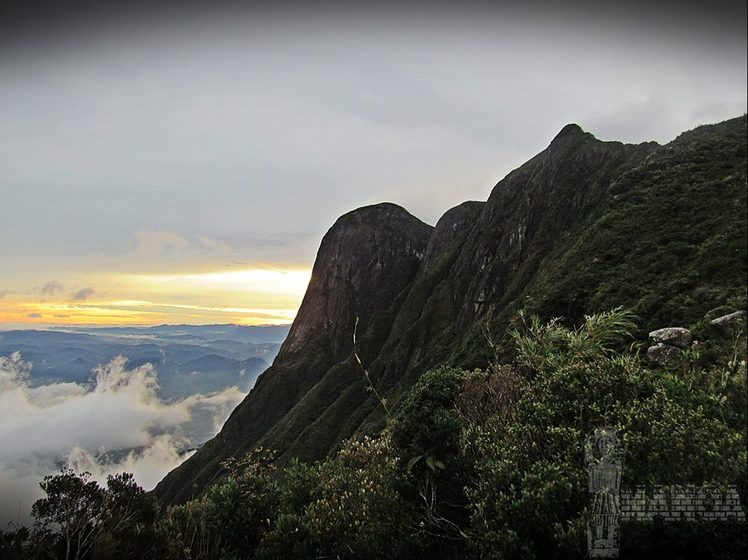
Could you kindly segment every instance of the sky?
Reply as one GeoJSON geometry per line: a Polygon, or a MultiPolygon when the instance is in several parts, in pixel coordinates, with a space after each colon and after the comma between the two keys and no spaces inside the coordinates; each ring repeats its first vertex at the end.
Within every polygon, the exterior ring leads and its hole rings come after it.
{"type": "Polygon", "coordinates": [[[496,181],[543,149],[564,125],[573,121],[603,140],[668,142],[684,130],[746,113],[746,10],[745,1],[677,2],[539,2],[387,3],[361,8],[354,3],[320,3],[174,2],[155,0],[148,2],[6,2],[0,11],[0,329],[76,325],[188,323],[278,324],[291,322],[301,301],[320,240],[338,216],[354,208],[383,201],[398,203],[430,225],[446,210],[465,200],[485,200],[496,181]]]}

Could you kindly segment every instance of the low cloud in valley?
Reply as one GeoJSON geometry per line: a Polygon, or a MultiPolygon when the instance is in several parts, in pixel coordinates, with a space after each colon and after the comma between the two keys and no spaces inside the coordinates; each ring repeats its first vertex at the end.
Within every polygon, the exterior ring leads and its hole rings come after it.
{"type": "Polygon", "coordinates": [[[150,363],[129,369],[125,358],[119,357],[93,370],[89,385],[64,381],[34,387],[31,374],[33,365],[16,353],[9,357],[0,357],[0,447],[3,451],[0,461],[0,524],[4,527],[10,522],[28,523],[31,504],[42,495],[38,483],[45,475],[57,473],[64,464],[80,471],[90,471],[95,479],[104,481],[108,474],[125,471],[133,473],[139,484],[150,490],[168,472],[188,456],[191,449],[212,437],[245,394],[235,386],[211,395],[198,394],[173,402],[166,402],[157,396],[158,372],[150,363]]]}

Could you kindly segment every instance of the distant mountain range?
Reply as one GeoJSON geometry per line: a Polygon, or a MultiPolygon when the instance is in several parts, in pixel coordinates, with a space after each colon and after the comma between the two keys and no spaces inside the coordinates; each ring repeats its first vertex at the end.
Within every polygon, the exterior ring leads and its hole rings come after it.
{"type": "Polygon", "coordinates": [[[181,398],[197,393],[212,393],[234,385],[247,392],[253,385],[257,376],[271,364],[288,332],[289,326],[189,325],[162,325],[153,327],[105,327],[69,329],[0,331],[0,356],[8,356],[15,352],[20,352],[24,360],[33,364],[29,385],[36,386],[56,382],[74,382],[86,385],[91,379],[91,372],[96,366],[108,363],[116,356],[126,356],[130,368],[150,363],[157,367],[160,397],[167,400],[181,398]]]}

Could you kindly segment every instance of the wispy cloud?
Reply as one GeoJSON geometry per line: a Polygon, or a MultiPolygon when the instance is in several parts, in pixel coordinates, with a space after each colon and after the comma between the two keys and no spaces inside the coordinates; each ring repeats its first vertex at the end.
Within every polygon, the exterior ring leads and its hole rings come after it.
{"type": "Polygon", "coordinates": [[[35,319],[42,318],[43,316],[42,314],[33,312],[35,313],[29,313],[25,316],[28,318],[35,319]]]}
{"type": "Polygon", "coordinates": [[[95,289],[91,287],[87,287],[82,289],[78,291],[72,296],[73,300],[78,301],[84,301],[88,300],[91,296],[95,294],[95,289]]]}
{"type": "Polygon", "coordinates": [[[173,232],[169,231],[139,231],[135,237],[135,246],[133,251],[134,255],[149,258],[172,255],[179,253],[189,248],[190,244],[188,240],[173,232]]]}
{"type": "Polygon", "coordinates": [[[64,290],[64,285],[57,280],[48,281],[44,286],[35,288],[34,287],[34,291],[40,292],[42,297],[47,297],[54,296],[60,293],[64,290]]]}
{"type": "Polygon", "coordinates": [[[3,298],[12,293],[8,290],[0,290],[0,299],[4,299],[3,298]]]}
{"type": "Polygon", "coordinates": [[[232,247],[230,243],[224,240],[207,236],[198,236],[198,243],[201,248],[210,252],[223,253],[228,253],[232,251],[232,247]]]}

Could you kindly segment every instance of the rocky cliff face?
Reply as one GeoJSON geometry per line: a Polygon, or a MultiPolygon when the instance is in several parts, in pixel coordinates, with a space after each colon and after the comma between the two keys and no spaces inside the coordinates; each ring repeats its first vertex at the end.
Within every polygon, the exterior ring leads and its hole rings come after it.
{"type": "Polygon", "coordinates": [[[490,353],[480,330],[487,322],[500,336],[519,307],[550,317],[561,313],[573,322],[586,313],[625,305],[657,324],[687,324],[720,305],[746,306],[746,117],[688,132],[669,145],[601,142],[575,125],[567,125],[545,150],[497,184],[486,203],[469,202],[451,209],[431,228],[395,205],[383,204],[360,209],[341,217],[322,240],[309,287],[298,315],[280,353],[218,435],[160,483],[155,492],[165,502],[179,502],[198,494],[221,472],[220,461],[261,444],[278,450],[281,463],[291,457],[314,459],[334,451],[341,441],[355,433],[382,428],[382,409],[369,393],[361,371],[352,358],[352,328],[358,316],[359,352],[379,391],[386,395],[392,406],[427,368],[446,363],[462,367],[484,367],[490,353]]]}
{"type": "Polygon", "coordinates": [[[455,266],[456,276],[460,279],[458,291],[464,295],[460,310],[459,322],[463,325],[469,323],[491,306],[503,307],[521,291],[551,247],[585,221],[607,196],[607,188],[623,171],[636,166],[659,145],[655,143],[627,145],[616,142],[601,142],[574,124],[565,126],[545,151],[509,175],[494,188],[477,225],[472,229],[460,259],[455,266]]]}
{"type": "Polygon", "coordinates": [[[485,203],[474,201],[467,201],[447,211],[438,221],[430,238],[422,264],[422,273],[431,270],[442,256],[457,239],[465,236],[471,229],[480,215],[485,203]]]}
{"type": "Polygon", "coordinates": [[[308,345],[323,341],[329,345],[334,361],[343,360],[350,353],[354,321],[357,316],[363,326],[367,324],[373,313],[388,308],[401,292],[412,280],[420,266],[433,228],[421,222],[396,205],[385,203],[359,209],[341,216],[323,239],[312,272],[312,278],[295,321],[281,351],[285,355],[293,355],[304,351],[308,345]]]}
{"type": "Polygon", "coordinates": [[[158,485],[155,493],[168,502],[184,501],[197,493],[221,472],[220,462],[260,444],[310,458],[318,456],[323,436],[331,436],[328,446],[337,440],[338,425],[316,437],[309,436],[309,428],[353,381],[360,381],[360,374],[350,362],[355,321],[367,353],[377,353],[377,332],[386,332],[420,266],[433,229],[394,204],[385,203],[358,209],[339,218],[323,239],[314,265],[310,283],[295,321],[273,365],[261,375],[252,391],[233,413],[220,433],[158,485]]]}

